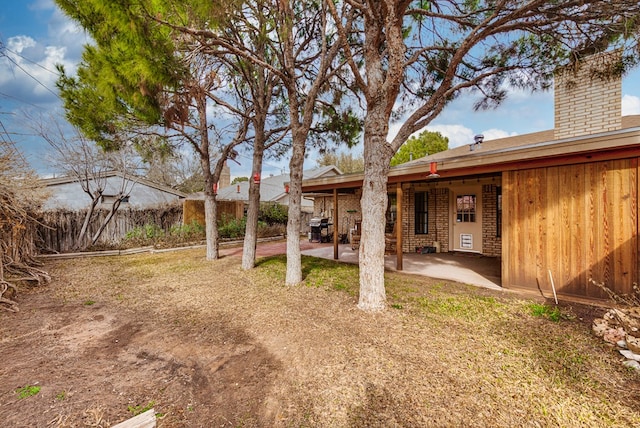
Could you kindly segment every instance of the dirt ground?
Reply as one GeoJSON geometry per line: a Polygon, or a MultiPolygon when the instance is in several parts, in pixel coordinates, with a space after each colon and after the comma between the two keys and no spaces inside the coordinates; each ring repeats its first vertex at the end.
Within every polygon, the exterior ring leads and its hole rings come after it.
{"type": "MultiPolygon", "coordinates": [[[[106,427],[124,421],[145,408],[154,407],[160,427],[385,426],[514,426],[623,426],[640,422],[640,388],[637,374],[620,369],[615,354],[595,340],[587,331],[591,308],[581,315],[584,324],[573,324],[574,335],[567,337],[553,325],[495,301],[505,297],[499,293],[478,290],[477,301],[496,313],[490,324],[472,328],[476,309],[444,324],[437,314],[425,316],[401,308],[400,300],[385,313],[366,314],[356,309],[356,295],[321,275],[302,287],[281,286],[281,263],[262,262],[257,271],[241,272],[237,250],[227,250],[227,256],[213,263],[203,261],[203,249],[149,255],[49,261],[46,266],[54,279],[49,286],[20,292],[20,313],[0,313],[0,425],[4,427],[106,427]],[[549,345],[531,344],[512,332],[522,324],[550,338],[549,345]],[[41,386],[39,393],[22,399],[16,391],[23,386],[41,386]],[[553,357],[554,345],[562,349],[563,356],[553,357]],[[571,350],[561,348],[570,341],[571,350]]],[[[468,293],[463,286],[399,276],[399,288],[391,293],[427,294],[427,286],[468,293]]]]}

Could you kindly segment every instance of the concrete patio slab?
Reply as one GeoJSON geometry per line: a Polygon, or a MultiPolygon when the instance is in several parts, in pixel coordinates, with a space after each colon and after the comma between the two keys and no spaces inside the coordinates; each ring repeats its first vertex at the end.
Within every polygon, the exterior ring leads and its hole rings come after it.
{"type": "MultiPolygon", "coordinates": [[[[501,283],[501,259],[493,257],[488,257],[473,253],[449,252],[451,253],[435,253],[425,254],[407,253],[403,254],[403,272],[421,275],[439,279],[450,280],[496,290],[502,290],[501,283]]],[[[313,248],[301,250],[302,254],[328,259],[334,259],[333,244],[316,244],[313,248]]],[[[352,250],[350,245],[338,245],[338,261],[358,264],[358,250],[352,250]]],[[[395,270],[396,262],[396,254],[385,255],[385,268],[389,270],[395,270]]]]}

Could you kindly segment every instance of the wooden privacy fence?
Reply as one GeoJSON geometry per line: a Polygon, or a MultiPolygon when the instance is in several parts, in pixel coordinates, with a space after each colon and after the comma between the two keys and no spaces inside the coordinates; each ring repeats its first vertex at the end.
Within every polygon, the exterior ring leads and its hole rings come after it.
{"type": "MultiPolygon", "coordinates": [[[[205,219],[204,200],[200,199],[186,199],[183,201],[184,223],[186,224],[190,224],[195,221],[197,223],[203,226],[205,225],[205,219]]],[[[242,201],[216,201],[217,207],[217,219],[220,220],[224,217],[238,219],[243,218],[245,214],[244,209],[245,203],[242,201]]]]}
{"type": "Polygon", "coordinates": [[[593,299],[605,299],[609,296],[592,281],[606,286],[617,295],[632,294],[640,278],[640,264],[638,258],[639,199],[640,173],[637,158],[565,166],[511,171],[503,173],[503,259],[502,282],[510,287],[544,291],[551,294],[552,288],[557,288],[558,294],[593,299]]]}
{"type": "MultiPolygon", "coordinates": [[[[108,212],[107,210],[99,210],[95,213],[82,243],[77,240],[85,218],[86,210],[78,211],[58,210],[41,213],[37,230],[36,245],[41,253],[59,253],[73,251],[78,248],[82,248],[88,245],[108,212]]],[[[96,245],[111,245],[116,244],[124,238],[126,234],[135,228],[151,224],[160,228],[165,232],[169,232],[171,228],[182,224],[183,215],[181,204],[150,209],[138,209],[120,208],[105,229],[96,245]]]]}

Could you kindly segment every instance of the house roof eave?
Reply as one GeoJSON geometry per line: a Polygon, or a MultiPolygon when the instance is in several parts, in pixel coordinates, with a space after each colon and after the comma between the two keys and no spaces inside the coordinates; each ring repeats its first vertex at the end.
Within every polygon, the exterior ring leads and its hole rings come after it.
{"type": "MultiPolygon", "coordinates": [[[[424,180],[431,162],[437,162],[438,172],[442,175],[449,173],[459,176],[498,172],[509,170],[530,168],[539,165],[558,165],[609,159],[616,156],[629,157],[637,156],[640,145],[640,127],[636,127],[566,139],[545,141],[519,146],[484,151],[480,150],[464,155],[449,157],[426,157],[408,164],[392,167],[389,173],[389,182],[424,180]]],[[[333,188],[361,187],[364,179],[363,173],[317,179],[303,180],[303,193],[316,192],[333,188]]]]}
{"type": "MultiPolygon", "coordinates": [[[[144,178],[129,174],[126,175],[119,171],[107,171],[102,174],[103,178],[107,178],[117,176],[129,180],[133,182],[140,183],[148,187],[154,188],[161,191],[175,195],[183,199],[187,197],[186,193],[180,191],[164,185],[148,180],[144,178]]],[[[72,183],[78,183],[81,181],[78,177],[70,176],[65,176],[63,177],[58,177],[42,179],[40,181],[44,187],[49,187],[72,183]]],[[[93,176],[88,178],[92,180],[93,176]]]]}

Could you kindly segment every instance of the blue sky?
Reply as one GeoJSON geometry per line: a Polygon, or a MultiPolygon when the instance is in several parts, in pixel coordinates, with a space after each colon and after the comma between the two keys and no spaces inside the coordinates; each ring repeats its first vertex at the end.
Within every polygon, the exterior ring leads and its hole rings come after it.
{"type": "MultiPolygon", "coordinates": [[[[88,40],[83,31],[70,22],[57,8],[52,0],[18,1],[1,0],[3,5],[0,11],[0,39],[5,53],[12,61],[0,56],[0,121],[4,127],[0,132],[9,134],[35,169],[44,175],[53,172],[46,160],[49,156],[49,146],[34,134],[25,118],[49,113],[61,108],[54,85],[56,80],[55,63],[62,63],[68,71],[73,72],[80,58],[83,46],[88,40]]],[[[471,143],[475,134],[482,133],[488,139],[528,133],[553,128],[553,92],[533,93],[513,92],[497,110],[473,112],[474,98],[461,97],[450,105],[428,128],[439,132],[450,138],[450,148],[471,143]]],[[[640,70],[635,70],[623,80],[623,96],[622,107],[624,115],[640,114],[640,70]]],[[[262,174],[279,174],[287,170],[288,161],[267,160],[262,174]]],[[[240,158],[241,166],[230,162],[232,176],[250,176],[250,159],[245,156],[240,158]]],[[[305,164],[306,169],[317,166],[312,152],[305,164]]],[[[392,125],[390,133],[395,133],[396,127],[392,125]]],[[[361,153],[360,148],[356,148],[357,155],[361,153]]]]}

